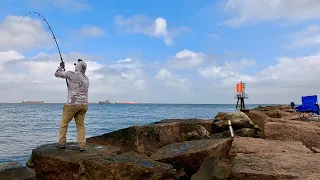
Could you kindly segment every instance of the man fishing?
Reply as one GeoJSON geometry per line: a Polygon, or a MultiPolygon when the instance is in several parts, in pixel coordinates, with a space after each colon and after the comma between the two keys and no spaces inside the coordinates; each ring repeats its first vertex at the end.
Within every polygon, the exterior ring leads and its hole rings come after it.
{"type": "Polygon", "coordinates": [[[66,148],[66,136],[69,122],[74,118],[76,123],[77,131],[77,141],[79,146],[77,150],[81,152],[85,151],[85,132],[84,121],[86,113],[88,109],[88,97],[89,79],[85,74],[87,67],[86,63],[80,59],[78,59],[78,63],[74,63],[75,67],[75,72],[69,71],[64,71],[65,65],[63,60],[58,68],[55,73],[55,76],[59,78],[63,78],[68,80],[68,89],[67,102],[63,105],[62,118],[60,122],[59,137],[59,142],[58,146],[61,150],[66,148]]]}

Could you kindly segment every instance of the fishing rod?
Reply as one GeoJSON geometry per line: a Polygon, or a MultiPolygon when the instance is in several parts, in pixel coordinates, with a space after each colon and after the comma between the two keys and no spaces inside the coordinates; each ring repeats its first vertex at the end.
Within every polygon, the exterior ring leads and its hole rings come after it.
{"type": "MultiPolygon", "coordinates": [[[[60,57],[62,63],[63,62],[64,64],[62,57],[59,46],[58,45],[56,38],[51,27],[47,21],[40,13],[36,12],[29,12],[25,14],[22,18],[19,23],[21,23],[21,22],[24,18],[25,17],[29,14],[32,13],[37,14],[45,21],[49,28],[53,36],[53,38],[55,41],[60,57]]],[[[66,83],[68,88],[68,82],[66,78],[66,83]]],[[[63,67],[64,72],[65,71],[65,67],[63,67]]]]}

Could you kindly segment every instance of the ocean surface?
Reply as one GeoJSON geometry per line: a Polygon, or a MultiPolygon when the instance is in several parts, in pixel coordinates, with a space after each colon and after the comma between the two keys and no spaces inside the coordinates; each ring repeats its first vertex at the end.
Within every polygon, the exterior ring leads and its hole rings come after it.
{"type": "MultiPolygon", "coordinates": [[[[11,161],[21,162],[24,165],[29,158],[33,149],[41,145],[49,143],[56,143],[58,139],[59,123],[61,119],[63,104],[49,104],[0,104],[0,163],[11,161]]],[[[166,119],[175,118],[195,118],[210,119],[215,117],[218,112],[229,112],[236,111],[235,105],[203,104],[136,104],[132,105],[120,104],[89,104],[89,108],[85,119],[86,137],[90,137],[135,125],[142,125],[166,119]]],[[[76,127],[73,119],[69,125],[67,136],[67,142],[76,141],[76,127]]],[[[253,108],[259,105],[246,105],[246,108],[253,108]]]]}

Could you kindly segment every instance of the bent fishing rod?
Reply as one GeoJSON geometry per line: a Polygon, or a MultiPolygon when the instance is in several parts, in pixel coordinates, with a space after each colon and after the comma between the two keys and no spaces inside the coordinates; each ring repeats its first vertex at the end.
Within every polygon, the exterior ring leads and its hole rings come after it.
{"type": "MultiPolygon", "coordinates": [[[[56,38],[52,29],[48,22],[40,13],[36,12],[29,12],[25,14],[22,18],[19,23],[21,23],[21,22],[28,14],[33,13],[38,15],[45,21],[49,28],[53,36],[53,38],[55,41],[60,57],[62,63],[63,62],[64,64],[62,57],[59,46],[58,45],[56,38]]],[[[68,82],[66,78],[66,83],[68,88],[68,82]]],[[[64,72],[65,71],[65,67],[63,67],[64,72]]]]}

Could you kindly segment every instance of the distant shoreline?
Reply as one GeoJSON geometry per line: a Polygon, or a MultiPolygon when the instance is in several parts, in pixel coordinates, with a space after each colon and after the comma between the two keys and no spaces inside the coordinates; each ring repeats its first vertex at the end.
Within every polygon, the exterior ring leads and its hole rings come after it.
{"type": "MultiPolygon", "coordinates": [[[[236,102],[234,103],[223,103],[225,104],[219,103],[139,103],[135,104],[117,103],[104,104],[96,103],[88,103],[89,105],[93,105],[97,104],[102,105],[116,105],[114,104],[121,105],[145,105],[150,104],[161,105],[232,105],[236,104],[236,102]]],[[[47,102],[41,103],[31,103],[7,102],[0,102],[0,104],[34,104],[64,104],[64,102],[50,103],[45,103],[47,102]]],[[[287,105],[291,103],[284,103],[270,104],[252,103],[246,103],[246,105],[287,105]]]]}

